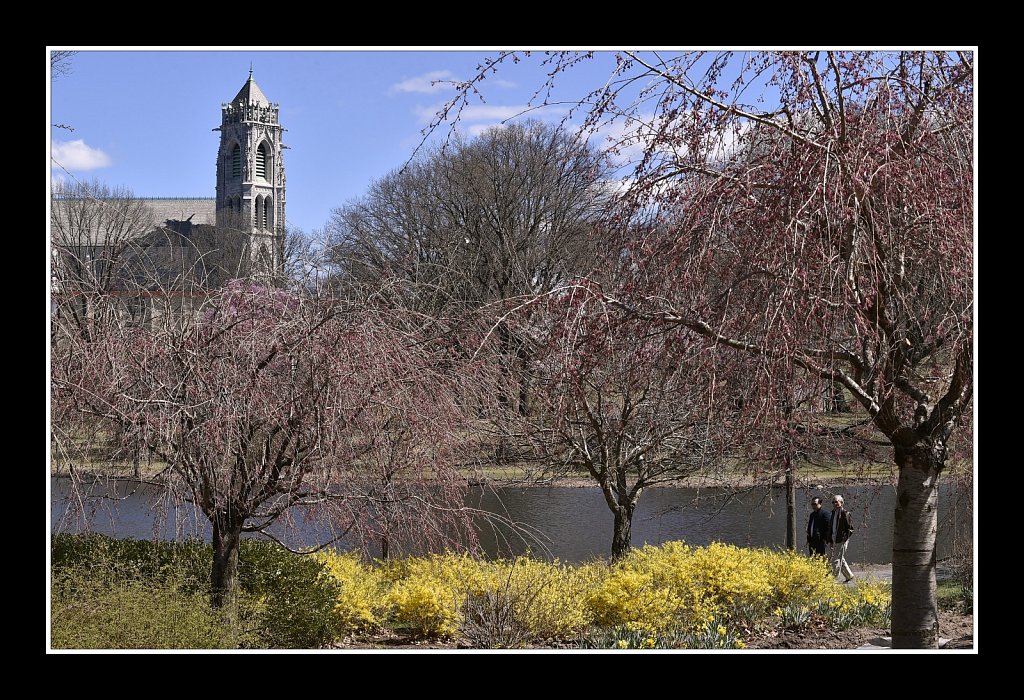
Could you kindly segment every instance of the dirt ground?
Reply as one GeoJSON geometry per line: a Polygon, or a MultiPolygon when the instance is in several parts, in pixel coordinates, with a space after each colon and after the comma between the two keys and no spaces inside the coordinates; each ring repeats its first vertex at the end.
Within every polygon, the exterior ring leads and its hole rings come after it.
{"type": "MultiPolygon", "coordinates": [[[[867,627],[838,631],[813,626],[797,631],[773,630],[745,639],[749,649],[856,649],[877,639],[889,636],[890,632],[886,629],[867,627]]],[[[974,624],[973,615],[964,615],[957,612],[939,609],[940,638],[951,640],[942,648],[949,649],[972,649],[974,645],[974,624]]]]}

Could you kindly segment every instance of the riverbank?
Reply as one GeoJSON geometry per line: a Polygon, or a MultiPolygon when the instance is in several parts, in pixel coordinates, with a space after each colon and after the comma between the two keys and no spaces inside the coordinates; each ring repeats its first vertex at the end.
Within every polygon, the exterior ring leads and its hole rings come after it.
{"type": "MultiPolygon", "coordinates": [[[[595,488],[595,481],[587,475],[535,476],[530,470],[509,466],[494,466],[481,469],[465,470],[466,485],[477,487],[579,488],[595,488]]],[[[882,486],[896,486],[897,476],[894,466],[877,464],[854,469],[810,467],[796,470],[796,487],[801,488],[836,490],[841,487],[855,485],[882,486]]],[[[739,490],[761,487],[785,488],[785,477],[782,472],[767,470],[758,471],[746,470],[729,473],[691,477],[649,487],[655,489],[669,489],[676,488],[699,489],[711,488],[739,490]]],[[[72,477],[88,481],[111,480],[138,480],[155,484],[164,483],[166,464],[142,464],[138,470],[129,465],[92,465],[73,469],[50,467],[50,476],[66,478],[72,477]]],[[[963,468],[953,468],[942,473],[940,481],[962,478],[970,473],[963,468]]]]}

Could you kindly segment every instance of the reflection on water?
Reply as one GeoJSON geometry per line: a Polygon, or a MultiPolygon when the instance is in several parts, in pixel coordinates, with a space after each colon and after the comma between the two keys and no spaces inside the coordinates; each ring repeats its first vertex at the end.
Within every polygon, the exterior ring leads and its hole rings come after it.
{"type": "MultiPolygon", "coordinates": [[[[607,556],[611,547],[612,517],[599,490],[592,488],[505,487],[493,490],[474,490],[467,498],[467,505],[500,515],[517,524],[524,534],[480,520],[479,534],[486,553],[492,556],[517,554],[528,550],[572,562],[607,556]]],[[[664,488],[645,491],[634,516],[633,543],[637,546],[679,539],[698,546],[717,541],[747,546],[783,546],[785,542],[785,494],[781,489],[752,491],[730,495],[718,489],[686,489],[664,488]]],[[[55,477],[51,481],[51,527],[53,531],[79,531],[87,529],[119,537],[179,539],[187,536],[210,538],[205,518],[190,506],[173,507],[159,487],[129,483],[96,485],[81,503],[69,508],[69,480],[55,477]]],[[[842,488],[847,507],[853,513],[856,530],[849,546],[848,559],[862,563],[886,563],[890,562],[895,490],[892,486],[856,486],[842,488]]],[[[950,555],[954,532],[971,537],[970,494],[950,483],[940,486],[938,557],[950,555]]],[[[296,529],[286,534],[289,544],[296,546],[315,544],[324,533],[313,524],[300,522],[296,529]]],[[[802,545],[810,498],[819,494],[828,502],[831,492],[803,490],[798,491],[798,544],[802,545]]]]}

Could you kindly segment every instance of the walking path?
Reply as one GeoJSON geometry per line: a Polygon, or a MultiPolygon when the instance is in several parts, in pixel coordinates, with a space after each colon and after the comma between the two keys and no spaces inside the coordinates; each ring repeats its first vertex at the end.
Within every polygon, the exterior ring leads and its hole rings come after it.
{"type": "Polygon", "coordinates": [[[850,566],[854,574],[854,577],[858,579],[865,579],[872,578],[876,580],[888,581],[891,582],[892,578],[892,564],[858,564],[850,562],[850,566]]]}

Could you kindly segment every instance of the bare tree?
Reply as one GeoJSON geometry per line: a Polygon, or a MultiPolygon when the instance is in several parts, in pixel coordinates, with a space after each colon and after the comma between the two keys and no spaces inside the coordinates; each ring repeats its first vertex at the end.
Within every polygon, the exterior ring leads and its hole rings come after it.
{"type": "Polygon", "coordinates": [[[590,231],[609,200],[603,179],[609,170],[593,148],[558,129],[535,121],[491,129],[471,141],[457,140],[374,183],[366,197],[335,211],[328,229],[342,273],[351,281],[371,283],[385,277],[409,281],[409,296],[403,300],[409,307],[435,314],[550,289],[594,265],[594,251],[590,231]]]}
{"type": "Polygon", "coordinates": [[[72,59],[79,52],[67,50],[54,50],[49,52],[51,77],[53,81],[70,74],[72,70],[72,59]]]}
{"type": "MultiPolygon", "coordinates": [[[[154,214],[146,204],[124,188],[112,188],[98,182],[63,185],[56,189],[51,203],[50,242],[52,279],[51,290],[55,311],[62,324],[68,325],[85,334],[97,320],[95,303],[97,299],[111,295],[135,295],[139,288],[135,267],[140,240],[153,229],[154,214]]],[[[139,310],[129,303],[136,314],[139,310]]]]}
{"type": "MultiPolygon", "coordinates": [[[[401,283],[391,288],[397,305],[439,317],[454,316],[489,303],[528,294],[542,293],[593,268],[600,247],[593,230],[609,203],[608,166],[590,145],[555,127],[537,121],[490,129],[474,140],[456,140],[376,182],[363,199],[335,211],[328,229],[332,254],[350,291],[359,286],[380,289],[382,279],[401,283]]],[[[508,388],[499,398],[525,412],[529,399],[529,380],[524,366],[529,360],[529,345],[504,325],[496,330],[508,388]]]]}
{"type": "MultiPolygon", "coordinates": [[[[56,82],[57,80],[70,74],[72,69],[72,60],[77,51],[59,50],[49,51],[49,63],[50,67],[51,83],[56,82]]],[[[53,124],[54,128],[64,129],[70,132],[74,131],[73,127],[69,125],[61,123],[53,124]]]]}

